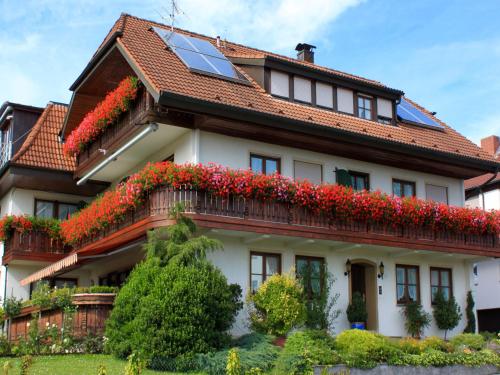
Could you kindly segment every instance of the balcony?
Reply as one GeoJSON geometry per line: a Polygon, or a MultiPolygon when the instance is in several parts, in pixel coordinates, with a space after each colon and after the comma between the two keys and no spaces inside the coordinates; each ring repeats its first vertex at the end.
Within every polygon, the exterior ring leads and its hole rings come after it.
{"type": "Polygon", "coordinates": [[[150,123],[155,123],[159,125],[156,131],[145,136],[124,151],[92,176],[93,180],[112,182],[121,177],[128,171],[145,160],[152,154],[160,150],[184,134],[187,128],[192,128],[193,116],[184,113],[163,111],[155,104],[154,99],[143,86],[140,86],[135,100],[131,105],[129,110],[121,116],[117,122],[109,126],[96,139],[77,155],[75,176],[79,177],[83,176],[138,134],[150,123]]]}
{"type": "MultiPolygon", "coordinates": [[[[109,316],[113,305],[115,294],[111,293],[86,293],[73,295],[72,300],[73,304],[77,307],[75,314],[72,320],[73,326],[73,335],[77,338],[82,338],[89,334],[100,335],[104,333],[105,322],[109,316]]],[[[38,308],[33,306],[28,306],[22,308],[20,313],[12,319],[8,329],[8,340],[15,343],[21,339],[26,340],[28,336],[29,327],[28,323],[32,322],[32,315],[39,312],[38,308]]],[[[64,311],[58,308],[45,308],[42,312],[42,317],[39,323],[40,329],[44,329],[47,325],[55,325],[60,329],[62,328],[64,316],[64,311]]]]}
{"type": "Polygon", "coordinates": [[[478,235],[437,231],[427,228],[373,224],[366,222],[330,220],[303,207],[296,207],[277,202],[231,197],[227,199],[201,191],[186,189],[174,189],[170,187],[159,187],[151,192],[139,208],[126,214],[122,221],[111,225],[91,238],[86,238],[75,246],[78,251],[93,253],[116,247],[145,235],[147,230],[172,224],[168,217],[171,209],[181,202],[185,205],[185,213],[196,221],[199,227],[257,233],[265,235],[275,235],[383,246],[397,248],[466,254],[471,255],[494,257],[500,256],[500,245],[498,236],[491,234],[478,235]]]}
{"type": "Polygon", "coordinates": [[[30,232],[22,233],[18,231],[14,231],[11,237],[4,242],[4,254],[2,260],[3,264],[11,264],[12,262],[23,261],[35,261],[54,262],[62,258],[71,251],[70,247],[64,245],[61,240],[57,240],[51,239],[47,233],[34,231],[30,232]]]}

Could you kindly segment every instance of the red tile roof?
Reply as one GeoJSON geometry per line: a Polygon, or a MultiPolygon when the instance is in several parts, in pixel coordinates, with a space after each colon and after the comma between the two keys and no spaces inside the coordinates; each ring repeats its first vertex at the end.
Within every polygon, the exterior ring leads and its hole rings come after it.
{"type": "MultiPolygon", "coordinates": [[[[240,68],[240,72],[246,76],[252,84],[248,86],[214,77],[190,72],[174,53],[166,48],[164,42],[149,28],[156,26],[167,28],[167,26],[132,16],[122,14],[113,27],[105,40],[109,39],[112,34],[119,31],[121,35],[116,39],[141,71],[148,82],[157,92],[165,91],[210,102],[248,110],[251,102],[251,110],[283,118],[297,120],[327,127],[334,127],[357,134],[373,137],[375,142],[380,139],[474,159],[493,161],[491,156],[420,106],[429,116],[444,126],[444,132],[401,123],[396,126],[390,126],[327,110],[286,101],[271,96],[240,68]]],[[[228,42],[221,52],[228,56],[255,57],[271,56],[301,65],[337,74],[369,84],[386,87],[381,83],[320,66],[233,43],[228,42]]],[[[177,29],[175,30],[205,39],[216,45],[216,39],[177,29]]]]}
{"type": "Polygon", "coordinates": [[[66,171],[74,171],[75,167],[75,158],[66,157],[62,150],[62,145],[58,139],[58,135],[61,129],[68,106],[56,103],[49,103],[33,127],[30,133],[17,153],[12,157],[12,162],[16,164],[66,171]]]}
{"type": "Polygon", "coordinates": [[[472,178],[464,181],[464,186],[465,190],[470,190],[479,187],[487,182],[488,182],[488,185],[493,184],[500,181],[500,172],[495,178],[491,178],[494,177],[494,173],[489,173],[483,175],[472,178]],[[493,179],[490,181],[488,180],[493,179]]]}

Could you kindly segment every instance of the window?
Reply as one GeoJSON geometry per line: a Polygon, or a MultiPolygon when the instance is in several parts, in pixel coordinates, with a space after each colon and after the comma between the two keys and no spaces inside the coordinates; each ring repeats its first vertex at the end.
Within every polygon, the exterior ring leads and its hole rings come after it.
{"type": "Polygon", "coordinates": [[[441,290],[446,300],[448,300],[452,295],[452,273],[451,269],[446,268],[442,268],[430,267],[431,281],[431,302],[434,303],[434,297],[438,290],[441,290]]]}
{"type": "Polygon", "coordinates": [[[380,117],[388,119],[390,121],[391,121],[393,116],[393,102],[390,100],[381,98],[377,98],[377,114],[379,115],[379,119],[382,118],[380,117]]]}
{"type": "Polygon", "coordinates": [[[426,184],[426,199],[429,200],[436,202],[448,204],[448,191],[447,187],[439,186],[430,184],[426,184]]]}
{"type": "Polygon", "coordinates": [[[420,301],[419,278],[419,270],[418,266],[396,265],[396,277],[397,299],[397,304],[406,304],[410,302],[416,301],[420,301]]]}
{"type": "Polygon", "coordinates": [[[78,204],[64,203],[56,201],[41,200],[35,199],[35,216],[45,218],[55,218],[63,220],[69,218],[72,214],[78,210],[78,204]]]}
{"type": "Polygon", "coordinates": [[[323,288],[324,265],[325,263],[324,258],[304,256],[296,256],[296,270],[297,276],[301,281],[307,296],[309,300],[320,296],[323,288]]]}
{"type": "Polygon", "coordinates": [[[289,81],[289,75],[285,73],[274,70],[271,70],[270,79],[270,90],[272,95],[289,98],[290,94],[289,81]]]}
{"type": "Polygon", "coordinates": [[[278,254],[270,254],[266,253],[252,252],[251,255],[251,271],[250,269],[251,277],[251,291],[255,292],[262,283],[270,276],[281,273],[281,256],[278,254]]]}
{"type": "Polygon", "coordinates": [[[298,101],[307,103],[311,103],[312,99],[312,95],[311,82],[309,79],[301,78],[303,77],[294,76],[294,89],[293,91],[294,95],[294,99],[298,101]]]}
{"type": "Polygon", "coordinates": [[[322,181],[322,165],[320,164],[298,161],[294,161],[294,178],[297,180],[303,180],[305,179],[312,183],[316,184],[320,184],[322,181]]]}
{"type": "Polygon", "coordinates": [[[333,87],[330,85],[321,82],[317,82],[316,85],[316,102],[317,106],[333,109],[333,87]]]}
{"type": "Polygon", "coordinates": [[[415,182],[393,179],[392,188],[393,186],[393,195],[400,197],[409,197],[414,196],[416,195],[416,191],[415,182]]]}
{"type": "Polygon", "coordinates": [[[250,167],[255,173],[259,173],[269,175],[276,173],[280,173],[280,159],[276,158],[259,155],[251,154],[250,159],[250,167]]]}
{"type": "Polygon", "coordinates": [[[351,185],[354,191],[370,190],[369,181],[369,174],[365,173],[357,172],[353,171],[349,171],[349,173],[351,180],[351,185]]]}
{"type": "Polygon", "coordinates": [[[373,107],[372,102],[372,98],[359,95],[358,96],[357,100],[358,110],[358,117],[369,120],[373,119],[372,118],[372,111],[373,107]]]}
{"type": "Polygon", "coordinates": [[[99,280],[99,285],[102,286],[111,286],[120,287],[124,284],[128,277],[132,269],[130,269],[132,268],[121,271],[108,273],[108,274],[100,277],[99,280]]]}

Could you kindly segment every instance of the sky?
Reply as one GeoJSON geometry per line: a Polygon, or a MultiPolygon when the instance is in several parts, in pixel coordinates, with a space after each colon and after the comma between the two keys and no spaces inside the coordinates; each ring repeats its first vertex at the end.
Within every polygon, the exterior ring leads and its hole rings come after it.
{"type": "MultiPolygon", "coordinates": [[[[436,111],[438,117],[475,142],[492,134],[500,135],[500,53],[499,0],[422,0],[416,1],[371,0],[176,0],[179,11],[174,20],[176,26],[211,36],[218,35],[232,41],[294,57],[297,42],[306,42],[317,46],[315,59],[318,64],[376,80],[405,92],[407,96],[432,111],[436,111]]],[[[83,69],[121,12],[158,21],[170,22],[171,0],[116,1],[112,0],[0,0],[0,103],[6,100],[43,107],[50,101],[69,102],[72,94],[68,89],[83,69]]]]}

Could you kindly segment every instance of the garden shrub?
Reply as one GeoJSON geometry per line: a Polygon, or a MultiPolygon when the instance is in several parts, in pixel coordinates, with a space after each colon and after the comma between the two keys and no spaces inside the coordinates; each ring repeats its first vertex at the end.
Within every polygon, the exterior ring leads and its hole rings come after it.
{"type": "Polygon", "coordinates": [[[11,354],[11,346],[10,342],[5,335],[1,334],[0,335],[0,356],[6,356],[11,354]]]}
{"type": "Polygon", "coordinates": [[[448,342],[447,342],[436,336],[430,336],[426,338],[421,342],[424,350],[427,349],[432,349],[437,350],[448,353],[453,351],[453,346],[448,342]]]}
{"type": "Polygon", "coordinates": [[[487,365],[493,365],[500,368],[500,356],[494,352],[490,350],[486,349],[476,352],[470,351],[469,349],[465,349],[461,351],[451,354],[452,359],[454,364],[462,365],[470,367],[480,366],[487,365]]]}
{"type": "MultiPolygon", "coordinates": [[[[306,301],[306,317],[305,326],[310,329],[316,329],[334,331],[335,329],[334,323],[341,314],[341,310],[335,308],[340,295],[339,293],[333,293],[333,287],[336,280],[334,276],[328,270],[327,264],[324,261],[321,266],[322,268],[319,272],[321,279],[321,285],[323,286],[320,290],[319,294],[313,296],[310,300],[306,301]]],[[[302,269],[298,270],[300,283],[301,282],[302,286],[310,284],[310,280],[313,270],[309,267],[303,267],[302,269]]]]}
{"type": "Polygon", "coordinates": [[[165,229],[148,233],[147,258],[134,269],[118,294],[106,328],[106,335],[109,339],[109,348],[112,353],[122,358],[129,355],[133,350],[145,358],[187,356],[219,349],[229,341],[228,330],[232,325],[238,310],[243,306],[240,301],[241,289],[237,284],[229,285],[222,272],[205,259],[206,252],[220,247],[220,243],[204,236],[195,237],[196,227],[193,221],[174,210],[174,217],[178,223],[165,229]]]}
{"type": "Polygon", "coordinates": [[[227,359],[226,372],[227,375],[241,375],[242,371],[237,349],[233,348],[229,350],[229,351],[227,359]]]}
{"type": "Polygon", "coordinates": [[[483,337],[478,334],[465,333],[454,336],[450,341],[451,345],[456,349],[466,348],[478,351],[484,348],[486,343],[483,337]]]}
{"type": "Polygon", "coordinates": [[[475,333],[476,329],[476,319],[474,311],[474,306],[475,304],[472,293],[471,291],[468,291],[467,296],[466,312],[467,324],[464,330],[464,333],[475,333]]]}
{"type": "Polygon", "coordinates": [[[307,314],[304,299],[303,288],[295,277],[290,274],[276,275],[270,277],[260,286],[256,292],[248,297],[250,319],[252,328],[258,332],[281,336],[286,335],[293,328],[301,325],[305,323],[307,314]]]}
{"type": "Polygon", "coordinates": [[[230,286],[222,272],[207,261],[201,261],[196,264],[187,266],[180,266],[173,264],[169,264],[158,273],[147,295],[143,297],[141,306],[134,321],[134,329],[131,337],[134,349],[147,356],[162,355],[173,357],[184,354],[206,353],[221,348],[229,342],[228,329],[232,326],[237,312],[241,306],[239,299],[241,292],[240,286],[234,285],[230,286]]]}
{"type": "Polygon", "coordinates": [[[402,339],[398,341],[398,347],[406,354],[420,354],[425,349],[424,345],[424,341],[419,340],[414,338],[407,337],[402,339]]]}
{"type": "Polygon", "coordinates": [[[336,348],[340,351],[347,352],[359,349],[367,350],[381,346],[387,343],[387,339],[383,336],[372,332],[363,330],[352,329],[350,330],[346,330],[341,333],[337,336],[335,340],[335,344],[336,348]]]}
{"type": "Polygon", "coordinates": [[[293,374],[294,373],[303,373],[299,371],[311,371],[313,365],[332,365],[340,362],[340,358],[334,349],[334,340],[327,332],[319,330],[306,330],[293,333],[287,339],[284,347],[280,354],[276,363],[276,368],[279,373],[293,374]]]}
{"type": "MultiPolygon", "coordinates": [[[[250,372],[254,369],[254,374],[258,374],[258,371],[268,371],[272,369],[279,353],[279,348],[272,344],[274,337],[255,333],[243,336],[230,344],[237,348],[242,372],[246,374],[250,372]]],[[[202,372],[211,375],[216,375],[225,374],[229,350],[225,349],[217,352],[184,356],[179,356],[175,358],[159,357],[152,358],[150,364],[150,369],[177,372],[202,372]]]]}
{"type": "Polygon", "coordinates": [[[405,317],[405,326],[408,333],[413,337],[419,338],[422,336],[424,329],[430,325],[431,321],[431,315],[425,311],[420,303],[416,302],[411,302],[404,306],[402,310],[403,314],[405,317]]]}
{"type": "Polygon", "coordinates": [[[457,326],[462,316],[460,312],[460,308],[457,303],[453,295],[446,299],[441,289],[438,289],[434,296],[434,301],[433,312],[434,318],[439,329],[446,331],[444,337],[446,341],[447,332],[457,326]]]}
{"type": "Polygon", "coordinates": [[[352,330],[347,330],[338,335],[335,342],[335,346],[339,352],[342,362],[350,367],[365,368],[373,368],[380,362],[386,362],[392,357],[397,355],[402,352],[398,347],[383,336],[372,332],[354,329],[352,330]]]}
{"type": "Polygon", "coordinates": [[[132,336],[136,329],[135,319],[139,310],[142,306],[142,300],[144,296],[148,294],[154,283],[156,277],[160,271],[160,267],[158,261],[153,258],[149,258],[140,263],[133,269],[126,282],[117,295],[114,302],[114,307],[111,312],[110,316],[106,323],[106,330],[105,336],[108,337],[107,347],[112,353],[120,358],[125,359],[131,354],[135,345],[132,336]]]}

